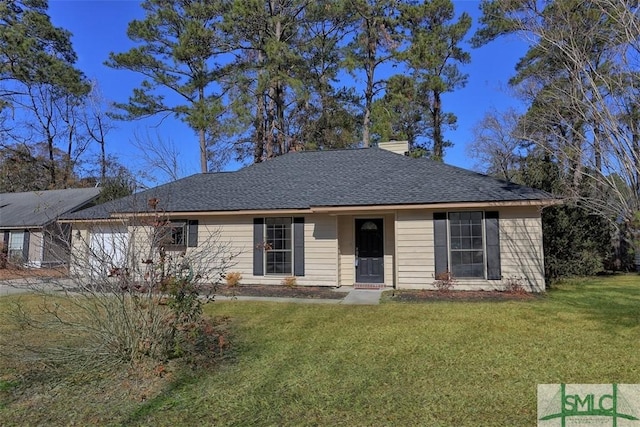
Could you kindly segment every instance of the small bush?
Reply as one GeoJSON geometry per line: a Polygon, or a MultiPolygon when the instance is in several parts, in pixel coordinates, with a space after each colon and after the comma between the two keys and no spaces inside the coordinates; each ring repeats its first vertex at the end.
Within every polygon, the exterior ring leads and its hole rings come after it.
{"type": "Polygon", "coordinates": [[[504,291],[508,293],[517,294],[526,294],[527,292],[524,286],[522,277],[510,277],[506,279],[504,287],[504,291]]]}
{"type": "Polygon", "coordinates": [[[231,288],[233,287],[237,287],[242,279],[242,277],[241,273],[237,272],[230,272],[225,275],[225,279],[227,286],[231,288]]]}
{"type": "Polygon", "coordinates": [[[287,287],[291,288],[297,286],[297,280],[295,276],[288,276],[284,278],[283,278],[281,282],[281,284],[287,287]]]}
{"type": "Polygon", "coordinates": [[[447,270],[447,271],[440,273],[436,274],[433,284],[438,291],[443,292],[448,292],[452,290],[456,283],[456,281],[453,276],[452,273],[447,270]]]}

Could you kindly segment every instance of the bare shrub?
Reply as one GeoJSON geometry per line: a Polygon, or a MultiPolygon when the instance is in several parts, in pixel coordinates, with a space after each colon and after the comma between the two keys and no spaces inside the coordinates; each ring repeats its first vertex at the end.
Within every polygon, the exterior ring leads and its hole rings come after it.
{"type": "Polygon", "coordinates": [[[441,292],[448,292],[452,290],[456,284],[456,281],[453,275],[450,271],[446,270],[446,271],[436,274],[433,284],[436,289],[441,292]]]}
{"type": "Polygon", "coordinates": [[[528,293],[524,285],[524,281],[522,277],[510,277],[505,280],[504,287],[504,291],[508,293],[515,294],[526,294],[528,293]]]}
{"type": "MultiPolygon", "coordinates": [[[[233,266],[236,255],[231,249],[229,243],[221,242],[219,232],[200,228],[197,248],[170,244],[166,240],[168,233],[177,236],[177,227],[166,213],[156,211],[102,224],[94,223],[86,230],[75,230],[68,249],[70,255],[69,278],[45,282],[30,282],[27,286],[43,297],[36,311],[18,304],[11,317],[24,329],[50,330],[70,339],[46,344],[46,348],[36,349],[12,345],[13,349],[28,358],[85,363],[104,364],[150,359],[160,361],[175,358],[195,359],[201,355],[215,355],[226,341],[216,322],[203,317],[202,304],[213,300],[212,289],[221,282],[227,269],[233,266]]],[[[18,345],[17,337],[4,337],[18,345]]]]}
{"type": "Polygon", "coordinates": [[[293,287],[297,286],[297,280],[295,276],[288,276],[284,278],[283,278],[281,282],[282,285],[289,288],[293,288],[293,287]]]}
{"type": "Polygon", "coordinates": [[[242,280],[242,276],[240,272],[230,272],[225,275],[225,279],[227,286],[231,288],[236,287],[239,285],[241,280],[242,280]]]}

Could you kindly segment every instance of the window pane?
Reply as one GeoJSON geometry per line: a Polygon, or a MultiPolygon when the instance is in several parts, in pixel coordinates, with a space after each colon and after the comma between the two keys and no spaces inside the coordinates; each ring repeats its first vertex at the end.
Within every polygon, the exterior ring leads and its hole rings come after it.
{"type": "Polygon", "coordinates": [[[22,232],[11,232],[10,235],[9,246],[8,250],[22,250],[23,246],[24,237],[24,233],[22,232]]]}
{"type": "Polygon", "coordinates": [[[473,243],[471,248],[474,249],[483,249],[482,240],[482,238],[480,237],[475,237],[472,239],[473,243]]]}
{"type": "Polygon", "coordinates": [[[452,238],[451,241],[451,249],[460,249],[462,248],[461,239],[459,238],[452,238]]]}
{"type": "Polygon", "coordinates": [[[155,244],[167,246],[184,246],[186,241],[186,222],[172,222],[167,225],[160,227],[156,230],[155,244]]]}
{"type": "Polygon", "coordinates": [[[461,238],[462,246],[461,244],[461,249],[471,249],[471,239],[469,238],[463,238],[462,240],[461,238]]]}
{"type": "Polygon", "coordinates": [[[480,277],[484,277],[484,253],[482,221],[483,216],[483,212],[459,212],[459,213],[449,213],[450,241],[450,248],[451,270],[454,276],[463,278],[480,277]]]}
{"type": "Polygon", "coordinates": [[[292,218],[265,218],[265,239],[271,248],[265,252],[266,268],[266,273],[284,275],[291,274],[292,270],[292,218]]]}
{"type": "Polygon", "coordinates": [[[291,274],[291,252],[267,251],[266,254],[266,272],[269,274],[291,274]]]}

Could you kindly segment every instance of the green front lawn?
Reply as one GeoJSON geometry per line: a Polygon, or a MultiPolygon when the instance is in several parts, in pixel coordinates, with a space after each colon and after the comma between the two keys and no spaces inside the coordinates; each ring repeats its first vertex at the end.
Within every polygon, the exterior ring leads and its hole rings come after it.
{"type": "MultiPolygon", "coordinates": [[[[113,386],[127,381],[125,370],[92,376],[90,382],[69,376],[47,382],[45,373],[29,375],[8,358],[0,359],[0,420],[7,425],[15,424],[214,425],[334,425],[523,426],[536,424],[536,385],[542,383],[640,383],[640,276],[628,275],[567,282],[539,299],[505,302],[436,302],[421,304],[386,303],[379,306],[354,306],[242,302],[217,302],[206,307],[207,314],[231,317],[232,350],[216,368],[191,375],[176,372],[164,378],[153,377],[146,394],[126,395],[113,386]]],[[[0,310],[6,309],[11,298],[0,298],[0,310]]]]}

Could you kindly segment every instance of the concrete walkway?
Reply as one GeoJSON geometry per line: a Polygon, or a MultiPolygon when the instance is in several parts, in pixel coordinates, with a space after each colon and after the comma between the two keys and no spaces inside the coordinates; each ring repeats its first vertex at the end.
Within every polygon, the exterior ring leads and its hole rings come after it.
{"type": "Polygon", "coordinates": [[[342,304],[353,305],[376,305],[380,303],[380,300],[383,290],[356,289],[351,289],[348,293],[346,297],[342,300],[342,304]]]}
{"type": "MultiPolygon", "coordinates": [[[[264,301],[315,304],[333,304],[356,305],[375,305],[379,304],[381,295],[383,290],[354,289],[349,287],[343,287],[335,290],[335,292],[344,293],[344,298],[340,299],[300,298],[276,297],[240,296],[230,297],[215,294],[214,300],[223,301],[229,301],[233,300],[242,301],[264,301]]],[[[54,288],[50,283],[52,279],[27,280],[23,279],[17,279],[13,280],[6,280],[0,281],[0,297],[8,295],[26,293],[33,291],[34,286],[39,290],[45,290],[48,288],[54,288]]],[[[62,280],[70,281],[67,278],[62,280]]],[[[61,279],[54,279],[58,281],[61,279]]]]}
{"type": "Polygon", "coordinates": [[[375,305],[379,304],[383,290],[372,290],[352,289],[339,288],[334,291],[346,294],[343,299],[327,299],[305,298],[270,297],[244,296],[229,297],[216,295],[214,299],[220,301],[229,301],[233,300],[242,301],[259,301],[282,302],[294,303],[315,304],[332,304],[355,305],[375,305]]]}
{"type": "Polygon", "coordinates": [[[69,279],[53,278],[20,278],[18,279],[9,279],[0,281],[0,296],[27,293],[36,290],[41,291],[49,289],[54,290],[56,289],[61,281],[68,286],[72,283],[69,279]]]}

